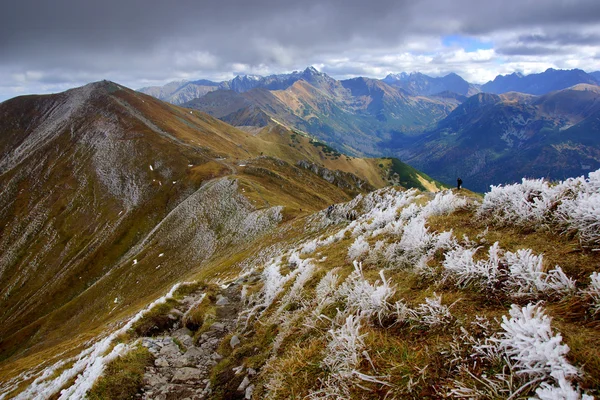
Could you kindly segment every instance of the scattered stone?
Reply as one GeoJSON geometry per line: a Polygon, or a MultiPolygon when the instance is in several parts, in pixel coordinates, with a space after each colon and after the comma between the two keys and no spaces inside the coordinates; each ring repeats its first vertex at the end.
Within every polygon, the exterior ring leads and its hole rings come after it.
{"type": "Polygon", "coordinates": [[[225,330],[225,326],[224,324],[219,322],[216,322],[212,324],[210,328],[212,330],[224,331],[225,330]]]}
{"type": "Polygon", "coordinates": [[[243,380],[240,384],[237,389],[237,391],[245,391],[245,389],[249,386],[250,382],[250,381],[248,377],[249,376],[245,376],[243,380]]]}
{"type": "MultiPolygon", "coordinates": [[[[223,357],[216,351],[227,333],[233,331],[236,325],[239,306],[237,302],[238,297],[234,292],[240,292],[236,284],[228,286],[227,292],[216,296],[220,306],[224,306],[224,312],[219,314],[219,320],[211,325],[209,330],[201,335],[196,345],[194,341],[193,334],[190,330],[182,326],[181,319],[192,305],[196,304],[202,293],[198,291],[182,299],[177,307],[172,309],[169,313],[169,317],[174,319],[170,329],[162,337],[145,337],[141,339],[142,343],[155,357],[154,365],[147,367],[144,376],[144,388],[136,398],[159,400],[179,399],[184,400],[199,400],[211,398],[213,392],[209,378],[212,369],[223,357]]],[[[251,371],[249,369],[239,390],[238,398],[245,394],[250,384],[251,371]]],[[[235,334],[229,341],[232,348],[240,345],[240,338],[235,334]]],[[[237,374],[243,374],[247,368],[241,366],[234,369],[237,374]]]]}
{"type": "Polygon", "coordinates": [[[250,400],[252,397],[252,396],[254,389],[254,385],[252,384],[247,387],[245,393],[245,398],[246,400],[250,400]]]}
{"type": "Polygon", "coordinates": [[[252,377],[253,376],[257,374],[257,371],[256,370],[252,368],[248,368],[247,372],[248,376],[252,377]]]}
{"type": "Polygon", "coordinates": [[[156,367],[162,367],[164,368],[169,367],[169,363],[168,362],[165,358],[161,357],[160,357],[156,359],[154,363],[156,367]]]}
{"type": "Polygon", "coordinates": [[[242,372],[243,368],[243,365],[240,366],[232,368],[232,371],[237,375],[238,375],[242,372]]]}
{"type": "Polygon", "coordinates": [[[174,383],[187,383],[193,380],[199,380],[201,376],[201,370],[196,368],[186,367],[176,369],[172,381],[174,383]]]}

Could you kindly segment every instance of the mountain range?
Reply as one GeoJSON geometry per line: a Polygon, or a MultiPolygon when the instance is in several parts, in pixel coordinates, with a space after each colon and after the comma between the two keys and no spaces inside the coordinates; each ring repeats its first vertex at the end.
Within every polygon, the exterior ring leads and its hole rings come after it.
{"type": "MultiPolygon", "coordinates": [[[[508,75],[499,75],[493,80],[481,85],[469,83],[457,74],[451,73],[441,77],[432,77],[419,72],[390,74],[380,80],[387,84],[398,88],[413,96],[426,96],[449,92],[468,97],[479,92],[483,92],[499,94],[513,91],[530,94],[541,95],[551,91],[560,90],[580,83],[595,84],[600,83],[600,71],[587,73],[579,69],[567,70],[558,70],[550,68],[544,72],[536,74],[524,75],[518,72],[508,75]]],[[[218,90],[232,90],[239,93],[245,92],[255,88],[264,88],[270,90],[283,90],[289,87],[295,82],[302,79],[310,82],[313,75],[322,74],[313,67],[309,67],[302,71],[297,71],[287,74],[277,74],[264,77],[257,75],[239,75],[229,81],[215,82],[203,79],[194,81],[175,81],[162,86],[145,87],[137,90],[171,103],[179,105],[202,96],[211,91],[218,90]]]]}
{"type": "Polygon", "coordinates": [[[560,179],[585,172],[589,168],[596,168],[599,158],[595,149],[599,135],[595,119],[597,79],[581,70],[548,70],[542,73],[525,76],[517,73],[499,77],[483,85],[472,85],[454,73],[436,79],[419,73],[390,74],[384,79],[357,78],[338,81],[311,67],[302,72],[267,77],[247,76],[219,84],[220,88],[181,105],[203,111],[235,126],[260,127],[278,124],[312,135],[344,153],[377,157],[390,156],[398,157],[443,182],[452,182],[461,175],[473,190],[485,191],[490,184],[508,183],[526,176],[560,179]]]}
{"type": "Polygon", "coordinates": [[[458,107],[433,130],[424,134],[408,146],[404,146],[402,137],[399,144],[388,143],[381,146],[387,149],[395,148],[394,154],[410,164],[445,182],[451,182],[460,176],[473,190],[486,191],[490,184],[509,183],[516,182],[518,176],[541,177],[557,180],[580,175],[600,167],[600,86],[580,84],[570,88],[539,96],[510,93],[499,95],[481,93],[471,97],[458,107]]]}
{"type": "Polygon", "coordinates": [[[493,80],[481,86],[481,91],[488,93],[492,93],[499,94],[509,92],[517,92],[536,95],[542,95],[550,92],[564,89],[579,84],[587,84],[598,85],[598,71],[594,73],[588,74],[582,70],[578,69],[568,70],[558,70],[550,68],[544,72],[536,74],[524,75],[519,73],[515,73],[508,75],[498,76],[493,80]]]}
{"type": "Polygon", "coordinates": [[[379,80],[360,78],[338,81],[313,69],[307,69],[303,74],[303,78],[298,80],[285,89],[269,90],[263,87],[259,87],[240,93],[233,90],[219,90],[183,104],[182,106],[206,112],[235,126],[241,126],[258,123],[262,126],[271,123],[279,123],[310,134],[349,154],[370,156],[377,154],[376,143],[391,138],[391,133],[400,133],[406,136],[417,134],[437,121],[443,118],[460,103],[454,96],[411,96],[401,89],[391,86],[379,80]]]}

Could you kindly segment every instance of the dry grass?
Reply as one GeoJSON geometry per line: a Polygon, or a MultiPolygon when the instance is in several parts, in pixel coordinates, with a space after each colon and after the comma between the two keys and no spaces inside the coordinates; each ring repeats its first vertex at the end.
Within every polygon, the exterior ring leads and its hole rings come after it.
{"type": "Polygon", "coordinates": [[[139,345],[126,354],[113,360],[107,365],[104,373],[93,386],[87,394],[87,398],[91,400],[124,400],[133,398],[137,394],[142,387],[145,368],[152,363],[153,357],[146,347],[139,345]]]}

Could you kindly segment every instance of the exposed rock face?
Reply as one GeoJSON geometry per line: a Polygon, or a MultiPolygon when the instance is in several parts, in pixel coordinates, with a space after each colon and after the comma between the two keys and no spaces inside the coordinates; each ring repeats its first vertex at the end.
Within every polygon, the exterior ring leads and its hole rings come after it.
{"type": "Polygon", "coordinates": [[[333,171],[305,160],[301,160],[296,165],[301,168],[309,170],[331,183],[343,189],[361,189],[370,188],[369,184],[360,179],[354,174],[337,170],[333,171]]]}

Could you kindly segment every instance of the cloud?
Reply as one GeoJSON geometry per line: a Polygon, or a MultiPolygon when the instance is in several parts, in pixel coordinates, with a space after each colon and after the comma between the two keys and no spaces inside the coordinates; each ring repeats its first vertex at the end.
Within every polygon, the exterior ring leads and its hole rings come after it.
{"type": "Polygon", "coordinates": [[[136,88],[151,84],[162,84],[170,80],[207,78],[216,80],[229,79],[239,72],[264,74],[286,72],[312,65],[338,78],[363,75],[381,78],[389,72],[416,71],[437,75],[453,72],[477,82],[492,79],[497,73],[524,72],[571,65],[590,70],[598,69],[597,58],[600,53],[600,29],[597,17],[600,13],[600,3],[596,0],[547,0],[542,4],[532,1],[474,2],[470,0],[373,0],[307,0],[300,2],[273,0],[240,1],[222,0],[180,0],[176,2],[157,0],[108,0],[101,2],[58,0],[48,2],[22,0],[4,3],[0,15],[0,74],[4,78],[0,85],[0,100],[23,93],[54,91],[105,78],[136,88]]]}

